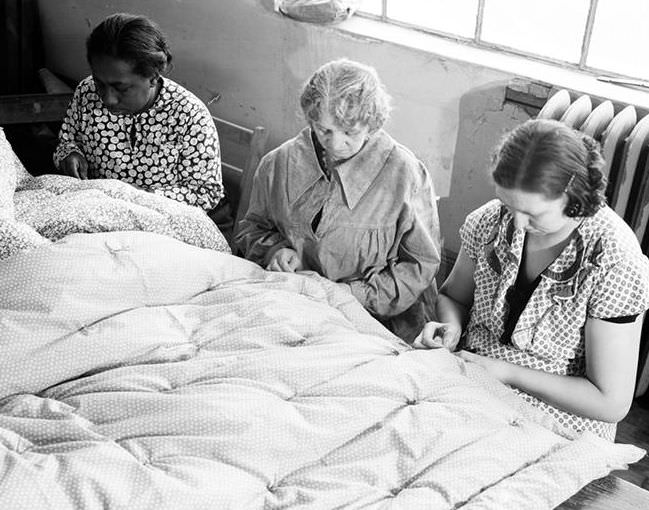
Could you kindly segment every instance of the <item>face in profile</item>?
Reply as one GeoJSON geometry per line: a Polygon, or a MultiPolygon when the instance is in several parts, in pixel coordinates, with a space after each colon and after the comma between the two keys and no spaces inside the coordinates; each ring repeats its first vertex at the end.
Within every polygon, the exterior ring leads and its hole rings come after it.
{"type": "Polygon", "coordinates": [[[573,229],[574,221],[563,213],[568,201],[567,195],[563,194],[558,198],[550,199],[539,193],[525,191],[517,189],[508,189],[496,185],[496,194],[512,215],[516,229],[523,229],[528,233],[535,236],[540,236],[556,234],[565,229],[573,229]]]}
{"type": "Polygon", "coordinates": [[[91,58],[90,64],[93,78],[97,92],[107,109],[116,114],[132,114],[141,111],[147,107],[154,98],[156,91],[156,79],[142,76],[134,72],[132,64],[124,60],[104,55],[96,55],[91,58]]]}
{"type": "Polygon", "coordinates": [[[312,121],[311,126],[319,142],[325,150],[328,159],[334,163],[341,162],[354,156],[360,151],[367,140],[369,136],[369,126],[359,123],[350,128],[341,127],[329,113],[323,113],[320,117],[318,121],[312,121]]]}

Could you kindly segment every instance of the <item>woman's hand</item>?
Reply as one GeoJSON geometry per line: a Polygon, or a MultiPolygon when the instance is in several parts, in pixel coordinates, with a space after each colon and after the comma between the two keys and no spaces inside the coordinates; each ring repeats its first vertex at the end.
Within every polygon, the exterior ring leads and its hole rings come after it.
{"type": "Polygon", "coordinates": [[[422,331],[415,339],[412,345],[416,348],[446,348],[451,351],[454,351],[458,344],[462,333],[461,328],[451,323],[432,322],[428,322],[424,327],[422,331]]]}
{"type": "Polygon", "coordinates": [[[296,251],[291,248],[281,248],[275,252],[265,270],[284,272],[293,272],[301,270],[303,267],[300,259],[296,251]]]}
{"type": "Polygon", "coordinates": [[[506,361],[493,358],[473,353],[465,350],[462,350],[456,353],[457,356],[465,361],[474,363],[481,366],[490,374],[503,383],[508,383],[510,368],[512,364],[506,361]]]}
{"type": "Polygon", "coordinates": [[[61,162],[60,167],[64,174],[70,176],[80,179],[87,179],[87,174],[88,164],[86,158],[80,153],[76,152],[72,152],[61,162]]]}

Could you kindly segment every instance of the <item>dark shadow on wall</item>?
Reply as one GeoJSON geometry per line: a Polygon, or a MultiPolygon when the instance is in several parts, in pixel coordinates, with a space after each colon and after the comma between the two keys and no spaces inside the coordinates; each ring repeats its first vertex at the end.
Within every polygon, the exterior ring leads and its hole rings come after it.
{"type": "MultiPolygon", "coordinates": [[[[44,88],[39,77],[38,70],[44,67],[44,53],[37,0],[1,0],[0,5],[0,77],[0,95],[30,94],[44,92],[44,88]]],[[[36,125],[26,124],[13,124],[4,127],[6,135],[13,149],[28,170],[35,175],[53,171],[52,154],[56,144],[56,135],[59,125],[41,124],[36,125]]]]}
{"type": "Polygon", "coordinates": [[[0,5],[0,56],[0,76],[4,76],[0,83],[0,94],[13,94],[37,92],[42,90],[38,79],[37,70],[43,66],[44,56],[40,26],[37,0],[1,0],[0,5]]]}
{"type": "MultiPolygon", "coordinates": [[[[443,237],[443,257],[446,268],[441,268],[439,281],[445,277],[459,250],[459,230],[467,214],[494,197],[492,184],[489,173],[490,161],[494,149],[506,132],[533,116],[534,112],[523,105],[506,100],[507,88],[513,83],[506,80],[492,83],[473,89],[461,97],[458,111],[459,119],[449,196],[440,199],[439,205],[440,221],[443,237]]],[[[516,87],[525,87],[526,84],[517,82],[516,87]]]]}

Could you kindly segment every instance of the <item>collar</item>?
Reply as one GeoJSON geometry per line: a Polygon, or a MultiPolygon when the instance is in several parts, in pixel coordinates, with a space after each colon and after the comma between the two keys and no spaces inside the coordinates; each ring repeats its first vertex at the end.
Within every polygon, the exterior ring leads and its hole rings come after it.
{"type": "MultiPolygon", "coordinates": [[[[382,170],[395,145],[391,137],[383,129],[371,136],[360,151],[356,155],[335,167],[349,210],[354,208],[382,170]]],[[[316,151],[311,138],[311,129],[307,127],[296,137],[296,141],[289,159],[290,168],[297,168],[301,170],[290,176],[289,187],[289,200],[292,204],[297,199],[320,179],[324,177],[317,160],[316,151]]]]}

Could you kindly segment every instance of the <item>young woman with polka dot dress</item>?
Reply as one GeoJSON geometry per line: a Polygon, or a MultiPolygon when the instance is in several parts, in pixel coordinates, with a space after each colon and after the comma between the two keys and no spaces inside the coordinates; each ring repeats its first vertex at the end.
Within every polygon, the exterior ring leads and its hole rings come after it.
{"type": "Polygon", "coordinates": [[[470,213],[460,231],[462,246],[452,272],[441,287],[436,309],[440,322],[429,322],[414,345],[421,347],[463,348],[457,355],[478,364],[501,381],[512,387],[522,398],[548,414],[558,427],[578,432],[589,431],[613,441],[617,424],[629,410],[633,397],[643,314],[649,307],[649,262],[630,227],[604,202],[606,182],[601,171],[603,161],[595,140],[557,121],[531,120],[514,129],[497,152],[492,174],[497,198],[470,213]]]}

